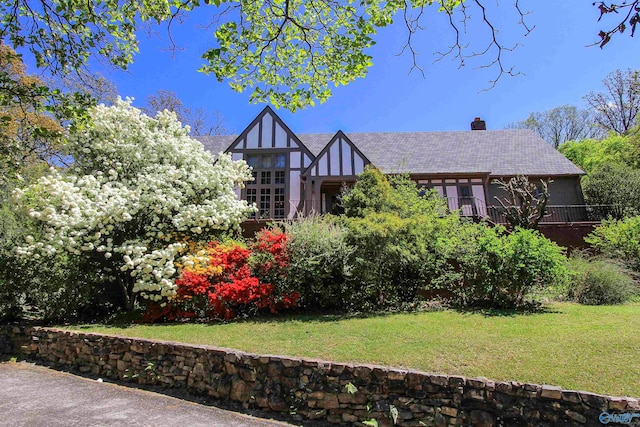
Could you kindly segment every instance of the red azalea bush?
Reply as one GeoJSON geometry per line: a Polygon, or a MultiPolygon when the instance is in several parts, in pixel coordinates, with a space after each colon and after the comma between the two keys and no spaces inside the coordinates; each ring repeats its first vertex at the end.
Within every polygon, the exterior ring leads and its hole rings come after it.
{"type": "Polygon", "coordinates": [[[178,289],[175,297],[163,305],[154,303],[149,306],[145,314],[145,320],[151,322],[163,319],[172,320],[196,318],[205,319],[231,319],[239,315],[251,315],[268,309],[271,313],[296,306],[299,298],[297,293],[279,293],[275,284],[267,281],[271,278],[282,278],[286,273],[287,262],[286,247],[286,234],[280,230],[264,231],[260,233],[250,250],[238,242],[212,243],[192,257],[192,262],[185,266],[176,282],[178,289]]]}
{"type": "Polygon", "coordinates": [[[276,227],[272,229],[263,229],[257,233],[251,248],[253,252],[251,256],[250,262],[252,270],[257,277],[264,282],[276,284],[281,284],[286,280],[290,259],[288,251],[288,235],[281,229],[276,227]]]}

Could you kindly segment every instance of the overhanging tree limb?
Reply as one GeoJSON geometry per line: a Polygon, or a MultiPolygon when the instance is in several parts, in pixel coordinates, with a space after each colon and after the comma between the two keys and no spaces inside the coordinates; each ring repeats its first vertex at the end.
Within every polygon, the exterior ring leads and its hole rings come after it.
{"type": "MultiPolygon", "coordinates": [[[[442,55],[452,54],[462,67],[478,55],[486,59],[478,67],[496,69],[496,75],[489,81],[492,86],[504,75],[517,75],[518,71],[506,62],[504,54],[519,45],[517,41],[502,39],[495,24],[497,13],[514,12],[525,35],[535,28],[526,22],[527,12],[521,6],[521,0],[512,0],[499,9],[485,0],[272,0],[260,2],[252,0],[126,0],[90,0],[81,2],[65,0],[0,0],[0,38],[18,49],[30,51],[39,67],[46,68],[54,74],[76,70],[85,65],[91,56],[96,56],[119,68],[127,68],[138,50],[137,33],[143,25],[165,23],[172,47],[176,48],[170,33],[172,21],[196,9],[206,9],[212,13],[215,30],[215,44],[203,54],[204,64],[200,71],[212,74],[220,81],[227,81],[235,91],[249,91],[251,100],[258,102],[267,102],[293,110],[324,101],[331,95],[332,87],[348,84],[356,79],[365,77],[372,62],[370,49],[375,43],[378,30],[394,23],[394,18],[405,22],[407,37],[403,50],[411,55],[414,69],[420,69],[417,59],[418,50],[414,43],[414,34],[424,28],[430,12],[446,14],[455,37],[448,51],[442,51],[442,55]],[[475,21],[488,32],[487,43],[478,50],[474,43],[482,43],[475,34],[472,40],[466,33],[467,24],[475,21]],[[479,18],[471,18],[474,9],[479,18]]],[[[624,9],[630,11],[614,29],[606,32],[608,37],[636,24],[638,0],[627,4],[599,4],[602,16],[624,9]]]]}

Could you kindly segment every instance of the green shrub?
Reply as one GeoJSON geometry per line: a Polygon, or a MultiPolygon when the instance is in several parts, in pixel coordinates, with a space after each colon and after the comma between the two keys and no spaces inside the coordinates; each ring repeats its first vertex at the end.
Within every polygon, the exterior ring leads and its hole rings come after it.
{"type": "Polygon", "coordinates": [[[348,283],[358,291],[356,304],[360,304],[363,310],[372,310],[382,308],[399,308],[416,300],[418,290],[427,287],[433,280],[438,280],[446,274],[446,259],[438,254],[438,242],[448,237],[459,223],[457,216],[441,218],[433,215],[415,215],[405,219],[391,213],[371,213],[362,218],[348,218],[343,221],[348,229],[347,242],[353,249],[349,261],[351,273],[348,283]]]}
{"type": "Polygon", "coordinates": [[[11,258],[12,246],[11,244],[18,235],[18,222],[16,216],[11,209],[5,194],[0,191],[0,294],[0,320],[11,320],[21,315],[20,291],[15,283],[9,280],[8,274],[11,269],[11,258]]]}
{"type": "Polygon", "coordinates": [[[606,220],[589,235],[585,238],[585,242],[589,243],[607,257],[621,260],[631,269],[640,273],[640,215],[622,220],[606,220]]]}
{"type": "Polygon", "coordinates": [[[447,241],[448,247],[444,248],[451,268],[445,288],[453,293],[462,305],[483,305],[497,308],[518,307],[526,302],[525,298],[532,292],[553,284],[562,283],[566,278],[565,258],[561,248],[534,230],[517,229],[508,235],[502,227],[491,228],[480,224],[468,224],[459,228],[458,234],[447,241]]]}
{"type": "Polygon", "coordinates": [[[24,241],[27,235],[37,236],[43,232],[34,225],[26,209],[17,209],[7,191],[0,191],[0,200],[2,204],[0,208],[0,320],[12,320],[26,315],[46,321],[76,319],[89,316],[99,316],[110,309],[105,306],[103,290],[95,285],[101,282],[91,265],[86,264],[70,255],[57,254],[48,259],[39,256],[28,259],[16,256],[16,242],[24,241]],[[94,285],[89,283],[95,279],[94,285]]]}
{"type": "Polygon", "coordinates": [[[495,230],[487,226],[481,226],[471,223],[461,224],[457,232],[439,241],[439,251],[447,262],[447,273],[441,276],[432,282],[432,286],[449,291],[454,295],[454,302],[460,305],[473,305],[485,300],[494,293],[494,285],[499,285],[492,280],[499,272],[494,271],[496,265],[500,267],[500,239],[495,230]]]}
{"type": "Polygon", "coordinates": [[[4,291],[10,294],[14,304],[12,314],[16,317],[24,315],[48,322],[74,320],[93,320],[112,313],[115,309],[114,303],[120,295],[112,295],[107,285],[109,278],[99,273],[95,264],[67,255],[59,254],[47,259],[38,258],[27,261],[18,257],[6,257],[2,277],[4,291]]]}
{"type": "Polygon", "coordinates": [[[374,212],[389,212],[395,209],[395,203],[393,195],[393,190],[387,178],[383,173],[371,166],[367,166],[364,171],[359,176],[353,188],[343,191],[340,197],[341,203],[346,216],[351,217],[364,217],[367,213],[374,212]]]}
{"type": "Polygon", "coordinates": [[[597,305],[619,304],[624,302],[639,291],[632,277],[624,268],[609,260],[603,259],[590,260],[582,257],[574,257],[569,260],[568,266],[570,275],[567,298],[582,304],[597,305]]]}
{"type": "Polygon", "coordinates": [[[346,228],[345,242],[351,249],[347,261],[349,275],[345,277],[346,288],[350,290],[352,298],[344,298],[349,310],[364,311],[390,308],[397,309],[416,300],[417,290],[426,287],[429,282],[440,276],[442,266],[446,265],[445,260],[437,255],[437,241],[449,235],[451,228],[460,223],[456,214],[448,215],[445,202],[436,192],[429,192],[423,195],[419,193],[415,182],[405,175],[386,176],[375,168],[367,167],[352,189],[343,192],[341,199],[346,214],[341,221],[346,228]]]}
{"type": "Polygon", "coordinates": [[[626,215],[640,212],[640,170],[634,168],[625,164],[614,164],[606,164],[601,166],[582,179],[582,186],[586,202],[592,205],[613,205],[615,209],[608,209],[603,212],[607,215],[611,215],[616,218],[621,218],[626,215]]]}
{"type": "Polygon", "coordinates": [[[286,224],[286,230],[289,237],[287,244],[289,260],[286,283],[286,289],[290,292],[296,292],[300,294],[300,306],[309,309],[346,309],[348,301],[353,299],[354,290],[346,285],[345,281],[349,274],[349,266],[347,261],[353,249],[346,242],[347,229],[332,217],[309,216],[286,224]]]}
{"type": "Polygon", "coordinates": [[[566,280],[567,272],[565,265],[566,258],[562,248],[536,231],[532,230],[517,229],[513,232],[503,237],[505,257],[502,261],[505,272],[504,285],[501,290],[503,299],[509,304],[517,305],[523,302],[526,295],[535,289],[540,289],[550,285],[561,283],[566,280]]]}
{"type": "Polygon", "coordinates": [[[416,302],[422,290],[447,291],[460,303],[466,305],[484,304],[495,307],[511,307],[521,305],[533,290],[564,281],[566,276],[562,249],[535,231],[518,229],[507,235],[503,227],[494,228],[461,220],[457,214],[447,214],[443,200],[436,194],[419,195],[415,183],[402,174],[389,178],[372,168],[367,168],[353,188],[344,193],[342,199],[346,215],[338,220],[314,217],[287,225],[290,264],[287,291],[301,293],[301,304],[308,307],[333,308],[351,311],[370,311],[384,309],[401,309],[416,302]]]}
{"type": "Polygon", "coordinates": [[[416,215],[427,215],[444,216],[448,210],[445,201],[436,191],[430,191],[423,195],[418,192],[416,183],[410,179],[408,175],[402,174],[388,176],[369,165],[359,176],[353,188],[345,190],[341,195],[341,203],[347,217],[363,217],[370,213],[393,213],[403,218],[407,218],[416,215]]]}
{"type": "Polygon", "coordinates": [[[299,292],[301,306],[316,309],[336,309],[348,311],[371,311],[385,309],[402,309],[416,302],[423,289],[445,291],[462,305],[482,305],[499,308],[522,306],[532,292],[549,286],[566,283],[565,259],[561,248],[535,231],[518,229],[508,235],[502,227],[494,228],[479,224],[463,222],[456,216],[416,215],[406,218],[387,212],[381,213],[371,212],[362,217],[335,219],[331,217],[312,217],[287,225],[289,266],[285,286],[287,292],[299,292]]]}

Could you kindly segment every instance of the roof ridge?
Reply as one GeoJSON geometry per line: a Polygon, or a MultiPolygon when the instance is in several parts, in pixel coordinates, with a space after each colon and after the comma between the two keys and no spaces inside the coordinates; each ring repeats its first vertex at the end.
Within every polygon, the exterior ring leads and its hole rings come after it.
{"type": "MultiPolygon", "coordinates": [[[[345,135],[354,134],[411,134],[409,133],[423,134],[460,133],[470,133],[472,132],[480,134],[484,133],[503,132],[536,132],[530,129],[519,129],[521,128],[513,129],[510,128],[506,129],[493,129],[477,131],[479,130],[457,130],[435,131],[380,131],[376,132],[348,131],[341,130],[345,135]]],[[[295,133],[298,135],[334,135],[339,131],[331,133],[332,132],[295,133]]]]}

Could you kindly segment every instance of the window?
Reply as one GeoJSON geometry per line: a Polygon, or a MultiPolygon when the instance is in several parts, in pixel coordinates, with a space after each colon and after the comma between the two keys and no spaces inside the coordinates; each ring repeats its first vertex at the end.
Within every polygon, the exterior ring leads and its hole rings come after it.
{"type": "Polygon", "coordinates": [[[247,164],[251,167],[255,169],[258,165],[259,160],[260,156],[256,155],[248,155],[245,160],[247,164]]]}
{"type": "Polygon", "coordinates": [[[284,169],[286,166],[286,156],[283,154],[277,154],[273,156],[274,158],[274,168],[280,169],[284,169]]]}
{"type": "Polygon", "coordinates": [[[248,203],[254,203],[258,206],[258,211],[254,218],[261,219],[280,219],[286,217],[286,202],[287,186],[286,155],[282,154],[252,154],[245,156],[245,160],[252,169],[253,181],[247,183],[244,193],[245,198],[248,203]]]}
{"type": "Polygon", "coordinates": [[[459,189],[459,197],[464,198],[470,198],[471,196],[471,190],[470,186],[466,185],[460,185],[458,191],[459,189]]]}
{"type": "Polygon", "coordinates": [[[274,218],[285,218],[285,187],[276,187],[274,194],[274,218]]]}
{"type": "Polygon", "coordinates": [[[246,191],[246,199],[249,204],[252,204],[257,202],[257,190],[254,188],[247,188],[246,191]]]}
{"type": "Polygon", "coordinates": [[[271,188],[261,188],[260,191],[260,199],[259,212],[260,218],[269,218],[271,209],[271,188]]]}

